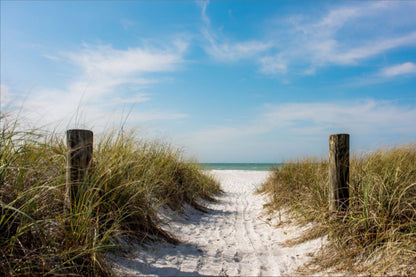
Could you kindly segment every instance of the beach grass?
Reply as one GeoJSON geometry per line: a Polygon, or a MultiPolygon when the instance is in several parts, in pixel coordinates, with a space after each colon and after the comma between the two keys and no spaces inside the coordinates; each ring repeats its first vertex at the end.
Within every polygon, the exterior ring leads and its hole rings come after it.
{"type": "Polygon", "coordinates": [[[180,212],[186,203],[202,210],[198,200],[202,199],[213,200],[213,196],[220,191],[219,184],[210,177],[204,175],[194,162],[187,161],[180,151],[164,143],[139,140],[134,132],[109,132],[95,138],[93,160],[92,164],[78,188],[78,193],[68,209],[65,208],[66,164],[66,145],[63,135],[47,133],[37,130],[22,130],[18,121],[2,116],[2,127],[0,131],[0,205],[0,269],[5,276],[31,275],[99,276],[112,275],[112,270],[106,262],[104,253],[118,247],[119,238],[127,238],[140,242],[152,240],[166,240],[174,243],[179,241],[161,228],[163,221],[156,215],[161,207],[169,207],[175,211],[180,212]]]}
{"type": "Polygon", "coordinates": [[[353,274],[378,275],[395,275],[416,276],[416,144],[397,147],[381,149],[370,153],[352,156],[350,163],[350,206],[347,212],[342,214],[336,214],[329,210],[328,195],[329,191],[328,170],[328,161],[314,158],[307,158],[291,162],[273,170],[271,176],[263,185],[259,192],[267,194],[270,200],[267,206],[270,211],[286,209],[301,223],[313,223],[311,228],[300,238],[295,243],[327,235],[328,242],[310,264],[299,270],[307,274],[329,270],[337,272],[348,272],[353,274]]]}

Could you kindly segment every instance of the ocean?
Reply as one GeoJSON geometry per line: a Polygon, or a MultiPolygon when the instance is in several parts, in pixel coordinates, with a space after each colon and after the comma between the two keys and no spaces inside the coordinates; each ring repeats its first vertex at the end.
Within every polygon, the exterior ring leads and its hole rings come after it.
{"type": "Polygon", "coordinates": [[[275,167],[279,167],[282,165],[279,163],[201,163],[199,164],[203,169],[208,170],[241,170],[260,171],[268,171],[275,167]]]}

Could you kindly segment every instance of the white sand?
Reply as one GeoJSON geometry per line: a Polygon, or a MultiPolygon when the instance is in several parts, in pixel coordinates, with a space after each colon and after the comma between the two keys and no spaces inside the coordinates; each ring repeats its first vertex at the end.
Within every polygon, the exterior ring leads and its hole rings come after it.
{"type": "Polygon", "coordinates": [[[153,275],[166,276],[273,276],[289,275],[299,266],[310,260],[325,240],[318,239],[301,244],[294,247],[282,247],[283,243],[298,236],[306,227],[299,228],[293,225],[286,225],[280,228],[272,227],[279,220],[269,218],[264,213],[263,206],[266,202],[263,196],[255,195],[254,191],[267,177],[269,173],[260,171],[215,170],[211,172],[221,183],[225,193],[218,198],[218,203],[208,203],[209,213],[202,213],[188,207],[185,215],[174,218],[166,228],[184,243],[175,246],[167,243],[155,243],[146,248],[137,246],[135,250],[123,256],[110,255],[116,272],[123,276],[153,275]]]}

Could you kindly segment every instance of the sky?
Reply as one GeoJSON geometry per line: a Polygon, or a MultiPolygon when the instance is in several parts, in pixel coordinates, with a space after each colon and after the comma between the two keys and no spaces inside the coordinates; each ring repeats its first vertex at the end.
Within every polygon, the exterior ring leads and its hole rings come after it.
{"type": "Polygon", "coordinates": [[[326,157],[328,153],[328,138],[330,134],[349,133],[352,153],[416,142],[416,15],[416,2],[410,1],[16,1],[1,0],[1,113],[21,119],[25,125],[63,133],[69,128],[85,128],[101,134],[113,128],[136,129],[138,137],[161,140],[183,150],[186,157],[195,158],[201,162],[283,162],[308,156],[326,157]]]}

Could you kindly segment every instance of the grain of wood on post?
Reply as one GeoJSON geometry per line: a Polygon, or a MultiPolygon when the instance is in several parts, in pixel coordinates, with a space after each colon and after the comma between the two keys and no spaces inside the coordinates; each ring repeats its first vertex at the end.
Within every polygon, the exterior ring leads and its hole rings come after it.
{"type": "Polygon", "coordinates": [[[334,211],[343,211],[347,210],[349,203],[349,134],[335,134],[329,136],[329,191],[330,189],[329,197],[330,209],[334,211]]]}
{"type": "Polygon", "coordinates": [[[67,164],[66,187],[66,199],[65,201],[68,208],[78,194],[78,189],[82,182],[84,178],[86,171],[90,165],[92,160],[93,148],[93,132],[89,130],[75,129],[67,130],[67,164]]]}

